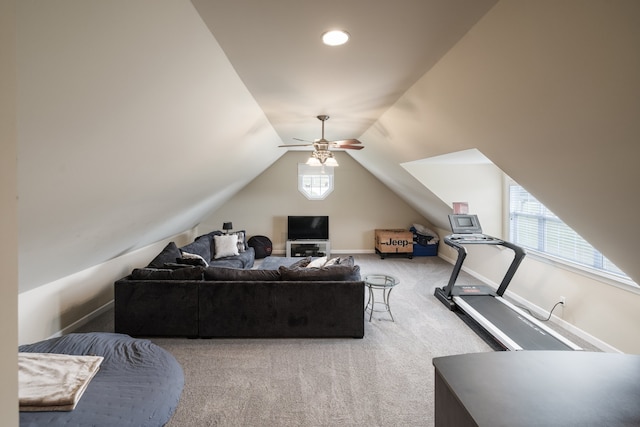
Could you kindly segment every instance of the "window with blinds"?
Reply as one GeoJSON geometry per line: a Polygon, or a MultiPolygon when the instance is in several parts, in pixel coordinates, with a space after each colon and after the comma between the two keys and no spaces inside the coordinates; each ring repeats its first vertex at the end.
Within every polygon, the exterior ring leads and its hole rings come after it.
{"type": "Polygon", "coordinates": [[[525,248],[550,255],[562,260],[629,279],[625,274],[598,251],[523,188],[516,184],[509,184],[509,233],[510,241],[525,248]]]}
{"type": "Polygon", "coordinates": [[[310,166],[302,163],[298,165],[298,190],[310,200],[321,200],[325,198],[333,191],[334,185],[334,175],[332,167],[319,166],[310,166]]]}

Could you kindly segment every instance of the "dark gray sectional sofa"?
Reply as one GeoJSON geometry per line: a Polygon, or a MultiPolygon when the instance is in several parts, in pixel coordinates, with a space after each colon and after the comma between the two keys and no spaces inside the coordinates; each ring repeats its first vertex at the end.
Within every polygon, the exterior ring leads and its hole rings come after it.
{"type": "MultiPolygon", "coordinates": [[[[319,268],[291,267],[284,266],[270,267],[266,259],[265,269],[232,268],[215,265],[182,265],[178,267],[172,262],[162,263],[167,268],[157,268],[160,255],[155,260],[155,266],[134,270],[132,274],[115,282],[115,332],[138,336],[170,336],[212,338],[232,337],[275,338],[347,337],[362,338],[364,334],[364,283],[361,279],[359,266],[353,264],[353,257],[345,258],[342,263],[319,268]]],[[[195,251],[192,245],[188,250],[195,251]]]]}

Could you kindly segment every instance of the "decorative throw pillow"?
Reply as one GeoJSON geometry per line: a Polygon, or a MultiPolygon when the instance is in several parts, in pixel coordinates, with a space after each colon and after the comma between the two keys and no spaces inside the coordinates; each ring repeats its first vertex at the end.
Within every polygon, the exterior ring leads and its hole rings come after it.
{"type": "Polygon", "coordinates": [[[338,264],[340,265],[353,266],[355,265],[355,260],[353,256],[349,256],[345,258],[340,257],[338,264]]]}
{"type": "Polygon", "coordinates": [[[181,255],[180,251],[175,243],[176,242],[170,242],[148,265],[147,267],[152,268],[162,268],[165,263],[170,263],[175,262],[176,258],[180,257],[181,255]]]}
{"type": "Polygon", "coordinates": [[[334,257],[326,262],[323,266],[326,267],[333,265],[338,265],[340,262],[340,258],[338,257],[334,257]]]}
{"type": "Polygon", "coordinates": [[[327,261],[327,257],[325,255],[324,257],[320,257],[313,260],[305,267],[308,268],[319,268],[323,266],[324,266],[327,261]]]}
{"type": "Polygon", "coordinates": [[[201,256],[197,254],[194,254],[186,252],[182,252],[182,256],[175,261],[180,264],[199,265],[204,267],[208,267],[208,262],[201,256]]]}
{"type": "Polygon", "coordinates": [[[246,251],[246,234],[244,230],[240,231],[237,231],[230,234],[234,234],[238,236],[237,247],[238,245],[238,252],[241,253],[246,251]]]}
{"type": "Polygon", "coordinates": [[[225,257],[234,256],[239,255],[237,244],[238,240],[238,236],[235,234],[231,234],[227,235],[217,235],[213,236],[214,240],[215,251],[214,258],[217,259],[225,257]]]}

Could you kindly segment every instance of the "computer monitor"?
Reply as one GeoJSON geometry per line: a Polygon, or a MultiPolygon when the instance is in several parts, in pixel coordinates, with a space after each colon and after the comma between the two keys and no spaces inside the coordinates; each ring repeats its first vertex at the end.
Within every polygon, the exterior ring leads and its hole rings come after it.
{"type": "Polygon", "coordinates": [[[479,222],[477,215],[473,214],[450,214],[449,219],[452,231],[455,234],[482,234],[482,228],[479,222]]]}

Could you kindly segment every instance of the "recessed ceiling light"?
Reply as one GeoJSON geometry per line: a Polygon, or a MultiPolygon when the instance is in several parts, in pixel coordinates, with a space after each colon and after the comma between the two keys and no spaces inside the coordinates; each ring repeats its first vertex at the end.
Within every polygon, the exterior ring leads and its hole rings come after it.
{"type": "Polygon", "coordinates": [[[332,30],[325,32],[322,36],[322,40],[325,45],[332,46],[337,46],[345,44],[349,39],[350,35],[346,31],[340,30],[332,30]]]}

